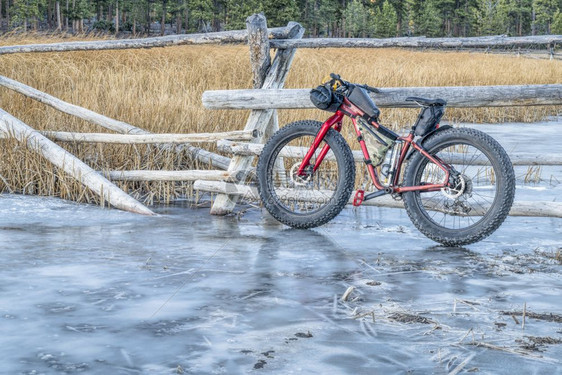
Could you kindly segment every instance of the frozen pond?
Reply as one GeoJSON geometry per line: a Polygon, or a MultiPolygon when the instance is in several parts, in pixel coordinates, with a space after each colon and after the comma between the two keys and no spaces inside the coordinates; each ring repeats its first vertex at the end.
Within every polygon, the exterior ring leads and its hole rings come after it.
{"type": "MultiPolygon", "coordinates": [[[[48,198],[0,195],[0,334],[0,374],[237,374],[241,373],[294,374],[448,374],[469,373],[492,374],[562,374],[562,219],[510,217],[490,238],[465,248],[441,248],[415,230],[403,210],[368,207],[348,208],[332,222],[314,230],[291,230],[274,222],[258,209],[250,208],[242,216],[211,217],[207,208],[194,209],[180,205],[155,208],[161,216],[151,218],[48,198]]],[[[509,152],[541,151],[543,139],[557,139],[560,127],[533,125],[478,126],[498,138],[509,152]],[[512,126],[511,136],[505,136],[507,127],[512,126]]],[[[561,201],[562,195],[562,173],[559,166],[540,169],[542,181],[518,186],[517,200],[561,201]]],[[[528,167],[517,167],[520,182],[528,172],[528,167]]]]}
{"type": "Polygon", "coordinates": [[[482,242],[463,248],[440,248],[414,229],[403,210],[373,208],[347,209],[331,223],[315,230],[291,230],[270,221],[258,209],[250,209],[243,217],[211,218],[207,208],[194,209],[178,206],[158,208],[161,216],[150,218],[47,198],[0,195],[0,240],[3,260],[0,266],[0,373],[13,374],[89,373],[96,374],[235,374],[239,373],[316,374],[492,373],[560,373],[562,356],[561,243],[561,219],[537,218],[511,218],[494,234],[482,242]],[[341,297],[351,285],[355,288],[344,302],[341,297]],[[526,318],[524,330],[522,314],[526,302],[526,318]]]}

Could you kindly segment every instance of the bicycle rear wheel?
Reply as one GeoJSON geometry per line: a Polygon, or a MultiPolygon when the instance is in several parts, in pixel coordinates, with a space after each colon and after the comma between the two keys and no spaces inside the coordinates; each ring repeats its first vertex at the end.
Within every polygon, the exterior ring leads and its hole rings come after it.
{"type": "MultiPolygon", "coordinates": [[[[474,243],[490,235],[503,223],[513,203],[515,188],[514,172],[510,159],[499,143],[485,133],[469,128],[440,130],[425,141],[424,146],[430,154],[437,157],[452,167],[452,173],[449,180],[452,187],[431,192],[408,192],[403,195],[406,210],[413,223],[423,234],[437,242],[452,246],[474,243]]],[[[412,158],[406,171],[405,186],[415,186],[427,184],[439,184],[444,180],[445,174],[439,167],[420,153],[416,153],[412,158]]]]}
{"type": "Polygon", "coordinates": [[[274,134],[264,148],[258,162],[257,169],[260,196],[265,207],[272,216],[282,223],[295,228],[310,228],[322,225],[334,218],[344,207],[348,201],[354,186],[355,166],[352,153],[342,136],[333,129],[329,130],[307,166],[303,175],[297,175],[300,165],[322,125],[319,121],[304,120],[289,124],[274,134]],[[330,145],[330,150],[316,171],[313,168],[322,148],[326,144],[330,145]]]}

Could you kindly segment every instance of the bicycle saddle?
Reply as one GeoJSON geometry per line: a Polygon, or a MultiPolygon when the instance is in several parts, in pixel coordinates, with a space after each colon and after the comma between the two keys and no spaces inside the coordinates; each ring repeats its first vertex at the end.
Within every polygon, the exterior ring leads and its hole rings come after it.
{"type": "Polygon", "coordinates": [[[446,100],[440,99],[430,99],[418,97],[408,97],[404,100],[409,101],[411,101],[416,102],[421,105],[424,106],[430,106],[439,105],[443,106],[447,104],[446,100]]]}

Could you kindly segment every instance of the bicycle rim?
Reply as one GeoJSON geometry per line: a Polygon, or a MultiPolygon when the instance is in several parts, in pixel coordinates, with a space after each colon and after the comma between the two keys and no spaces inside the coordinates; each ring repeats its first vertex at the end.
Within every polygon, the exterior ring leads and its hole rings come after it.
{"type": "Polygon", "coordinates": [[[310,215],[319,211],[334,200],[340,176],[340,171],[335,155],[332,150],[328,152],[317,170],[313,171],[314,166],[322,149],[327,141],[322,142],[312,157],[303,175],[297,174],[301,163],[316,137],[312,134],[295,134],[276,148],[268,165],[267,182],[272,197],[280,208],[293,214],[300,215],[310,215]]]}

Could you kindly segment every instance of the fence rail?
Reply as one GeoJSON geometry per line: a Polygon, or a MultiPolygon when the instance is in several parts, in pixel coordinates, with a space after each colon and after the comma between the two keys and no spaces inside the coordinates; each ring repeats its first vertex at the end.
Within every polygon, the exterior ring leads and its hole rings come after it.
{"type": "MultiPolygon", "coordinates": [[[[513,216],[557,217],[562,219],[562,202],[546,202],[524,201],[515,201],[508,215],[513,216]]],[[[199,180],[194,183],[194,189],[220,194],[236,195],[249,200],[259,200],[259,195],[256,187],[247,185],[237,184],[221,181],[205,181],[199,180]]],[[[383,196],[372,200],[364,201],[361,205],[393,208],[404,208],[403,202],[395,200],[389,196],[383,196]]],[[[282,191],[278,193],[288,198],[306,202],[325,199],[326,196],[330,196],[331,192],[323,191],[315,198],[308,195],[305,201],[301,195],[290,189],[285,189],[288,191],[282,191]]],[[[352,204],[353,198],[356,192],[352,193],[348,204],[352,204]]],[[[475,216],[481,213],[474,212],[475,216]]]]}
{"type": "Polygon", "coordinates": [[[320,38],[293,40],[283,39],[271,40],[270,45],[274,48],[391,48],[395,47],[408,48],[477,48],[500,47],[538,46],[543,45],[552,46],[562,43],[562,35],[548,35],[534,36],[508,37],[504,35],[497,36],[446,38],[406,37],[379,39],[371,38],[320,38]]]}
{"type": "MultiPolygon", "coordinates": [[[[409,96],[414,96],[447,99],[447,107],[494,107],[517,106],[562,105],[562,84],[551,84],[547,85],[478,86],[426,87],[380,88],[380,93],[369,93],[379,107],[400,108],[418,108],[416,103],[404,101],[409,96]]],[[[204,92],[202,100],[205,107],[209,109],[278,109],[315,108],[309,97],[310,89],[258,90],[213,90],[204,92]]]]}
{"type": "MultiPolygon", "coordinates": [[[[0,55],[4,54],[25,53],[50,52],[64,52],[81,51],[104,50],[151,48],[185,45],[218,44],[229,43],[242,44],[246,43],[248,36],[247,30],[217,32],[197,34],[175,35],[158,37],[135,39],[96,41],[68,42],[45,44],[37,44],[8,46],[0,47],[0,55]]],[[[268,37],[273,38],[287,38],[295,26],[292,24],[286,27],[272,28],[268,29],[268,37]]]]}
{"type": "MultiPolygon", "coordinates": [[[[519,152],[518,153],[509,155],[511,161],[514,166],[553,165],[562,165],[562,153],[544,153],[540,154],[519,152]]],[[[240,155],[250,155],[259,156],[262,152],[264,145],[255,143],[238,142],[224,139],[217,141],[217,147],[219,151],[227,154],[240,155]]],[[[285,157],[293,157],[305,155],[307,150],[306,148],[296,147],[286,147],[281,151],[280,156],[285,157]]],[[[446,162],[451,164],[460,163],[463,159],[463,155],[452,155],[446,162]]],[[[352,151],[355,162],[364,162],[364,156],[360,150],[352,151]]],[[[475,159],[471,161],[473,165],[489,165],[485,160],[475,159]]],[[[327,155],[325,160],[333,160],[333,155],[327,155]]]]}
{"type": "Polygon", "coordinates": [[[214,133],[173,134],[121,134],[60,132],[46,131],[41,133],[54,140],[66,142],[100,143],[117,144],[180,144],[191,143],[214,142],[221,140],[230,140],[249,141],[255,138],[259,135],[259,131],[237,131],[214,133]]]}

